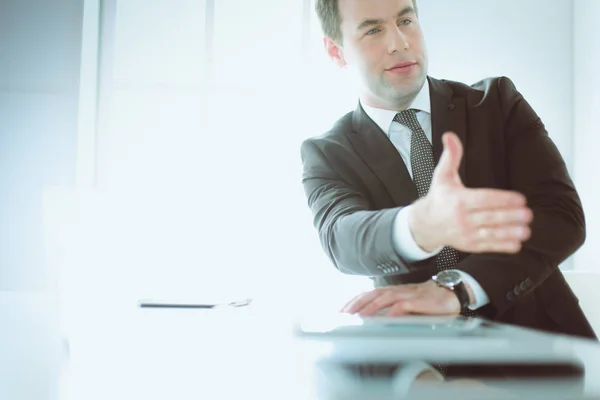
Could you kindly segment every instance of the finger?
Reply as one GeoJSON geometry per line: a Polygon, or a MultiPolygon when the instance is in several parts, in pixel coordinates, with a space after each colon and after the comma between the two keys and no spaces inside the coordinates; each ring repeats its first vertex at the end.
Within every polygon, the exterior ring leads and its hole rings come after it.
{"type": "Polygon", "coordinates": [[[456,296],[446,289],[440,288],[434,284],[429,291],[423,291],[418,295],[409,297],[402,299],[396,299],[393,306],[386,312],[385,316],[399,316],[411,314],[418,315],[458,315],[460,312],[460,305],[456,296]]]}
{"type": "Polygon", "coordinates": [[[393,317],[398,316],[402,316],[412,314],[414,309],[415,309],[414,304],[415,299],[407,299],[398,301],[391,307],[389,309],[385,314],[385,316],[393,317]]]}
{"type": "Polygon", "coordinates": [[[440,181],[438,180],[453,182],[460,181],[458,172],[460,163],[462,158],[463,150],[462,145],[457,135],[451,132],[447,132],[442,136],[442,140],[444,149],[437,166],[434,171],[433,180],[440,181]]]}
{"type": "Polygon", "coordinates": [[[509,225],[522,225],[531,223],[533,216],[531,209],[524,207],[518,207],[520,208],[501,209],[481,211],[476,211],[470,212],[467,216],[467,221],[474,227],[490,226],[509,225]]]}
{"type": "Polygon", "coordinates": [[[466,210],[471,211],[496,209],[499,208],[509,208],[522,207],[526,206],[526,197],[521,193],[514,191],[495,189],[466,189],[461,195],[461,201],[466,210]]]}
{"type": "Polygon", "coordinates": [[[384,309],[392,307],[396,302],[400,296],[396,296],[396,292],[388,291],[383,293],[379,296],[375,298],[361,309],[356,311],[362,316],[365,317],[372,316],[376,314],[380,311],[384,309]]]}
{"type": "Polygon", "coordinates": [[[341,311],[343,313],[347,313],[354,314],[359,312],[365,308],[369,304],[379,297],[388,295],[388,292],[396,291],[400,287],[396,286],[389,286],[391,287],[380,288],[367,292],[361,294],[357,296],[343,307],[341,311]]]}
{"type": "Polygon", "coordinates": [[[475,253],[504,253],[513,254],[517,253],[521,250],[522,246],[521,241],[494,241],[490,242],[482,242],[478,243],[475,247],[470,250],[475,253]]]}
{"type": "Polygon", "coordinates": [[[357,309],[362,309],[365,305],[371,301],[381,293],[377,289],[371,291],[362,293],[356,296],[344,306],[341,310],[342,313],[347,313],[354,314],[357,309]]]}
{"type": "Polygon", "coordinates": [[[474,240],[480,242],[486,243],[487,242],[497,242],[520,241],[524,241],[530,239],[531,232],[530,228],[526,226],[518,226],[488,227],[484,226],[476,229],[474,235],[476,236],[474,240]]]}

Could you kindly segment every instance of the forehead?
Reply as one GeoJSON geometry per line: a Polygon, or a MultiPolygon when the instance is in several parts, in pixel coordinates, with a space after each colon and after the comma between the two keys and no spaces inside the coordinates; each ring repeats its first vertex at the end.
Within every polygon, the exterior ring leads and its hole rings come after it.
{"type": "Polygon", "coordinates": [[[413,0],[339,0],[339,10],[342,21],[342,29],[355,29],[363,20],[386,20],[394,18],[398,12],[406,8],[413,6],[413,0]]]}

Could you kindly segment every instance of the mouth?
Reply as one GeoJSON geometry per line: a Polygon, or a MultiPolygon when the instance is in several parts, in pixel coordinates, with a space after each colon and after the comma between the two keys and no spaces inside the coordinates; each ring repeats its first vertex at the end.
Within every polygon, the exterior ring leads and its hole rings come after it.
{"type": "Polygon", "coordinates": [[[390,68],[386,69],[386,71],[393,72],[399,72],[407,70],[417,65],[417,63],[413,61],[406,61],[408,62],[403,62],[396,64],[390,68]]]}

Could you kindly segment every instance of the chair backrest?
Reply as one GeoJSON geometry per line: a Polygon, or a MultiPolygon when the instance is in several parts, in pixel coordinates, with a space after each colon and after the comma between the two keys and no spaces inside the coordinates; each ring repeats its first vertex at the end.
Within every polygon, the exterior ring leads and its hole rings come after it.
{"type": "Polygon", "coordinates": [[[598,307],[599,298],[598,289],[600,286],[600,272],[582,271],[563,271],[564,276],[574,292],[578,297],[580,301],[580,304],[590,323],[597,334],[600,335],[600,307],[598,307]]]}

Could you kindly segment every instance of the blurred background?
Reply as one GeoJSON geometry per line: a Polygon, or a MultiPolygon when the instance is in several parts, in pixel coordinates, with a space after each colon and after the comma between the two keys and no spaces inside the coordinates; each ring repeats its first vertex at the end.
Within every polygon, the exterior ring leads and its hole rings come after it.
{"type": "MultiPolygon", "coordinates": [[[[72,314],[92,303],[133,303],[140,299],[213,301],[250,297],[287,314],[308,308],[334,308],[371,285],[369,279],[343,276],[332,267],[322,251],[301,184],[300,144],[305,138],[325,132],[341,115],[355,108],[358,100],[343,72],[330,63],[322,47],[320,28],[312,0],[0,0],[0,269],[0,292],[57,293],[63,331],[76,322],[72,314]]],[[[430,76],[473,83],[488,76],[509,76],[540,116],[567,163],[583,201],[588,225],[587,244],[561,266],[565,270],[600,272],[593,252],[600,244],[600,188],[597,182],[595,148],[600,146],[596,115],[600,107],[600,33],[595,25],[600,16],[600,0],[510,0],[421,0],[419,5],[430,56],[430,76]]]]}

